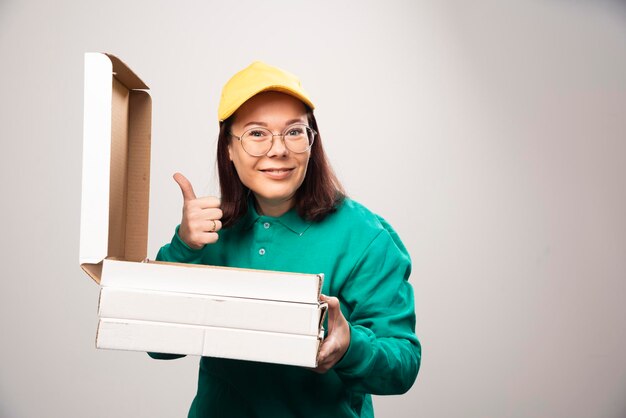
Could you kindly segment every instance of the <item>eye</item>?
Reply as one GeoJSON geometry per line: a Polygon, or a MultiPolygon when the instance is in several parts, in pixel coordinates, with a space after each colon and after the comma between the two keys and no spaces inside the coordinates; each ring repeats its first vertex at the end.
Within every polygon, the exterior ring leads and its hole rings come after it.
{"type": "Polygon", "coordinates": [[[289,136],[300,136],[304,134],[304,128],[300,127],[292,127],[288,129],[286,135],[289,136]]]}
{"type": "Polygon", "coordinates": [[[262,129],[251,129],[244,134],[244,137],[256,140],[262,140],[266,138],[270,135],[266,130],[262,129]]]}

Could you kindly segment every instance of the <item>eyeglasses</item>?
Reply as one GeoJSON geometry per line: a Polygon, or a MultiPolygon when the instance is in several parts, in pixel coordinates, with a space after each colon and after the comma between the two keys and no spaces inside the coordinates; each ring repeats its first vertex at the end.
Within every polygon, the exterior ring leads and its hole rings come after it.
{"type": "Polygon", "coordinates": [[[286,128],[281,135],[274,135],[270,130],[259,127],[252,128],[246,131],[239,137],[231,133],[229,134],[240,141],[245,152],[252,156],[258,157],[266,155],[272,147],[274,137],[281,137],[286,148],[290,151],[296,153],[304,153],[308,151],[313,144],[317,132],[306,125],[302,124],[294,124],[286,128]]]}

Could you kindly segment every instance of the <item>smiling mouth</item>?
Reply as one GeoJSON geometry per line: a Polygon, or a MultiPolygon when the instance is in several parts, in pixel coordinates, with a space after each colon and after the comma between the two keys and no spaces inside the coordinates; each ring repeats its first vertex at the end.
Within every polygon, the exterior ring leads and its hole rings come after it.
{"type": "Polygon", "coordinates": [[[265,177],[272,180],[279,181],[285,180],[291,178],[291,174],[294,172],[295,168],[271,168],[269,169],[265,169],[259,170],[265,177]]]}
{"type": "Polygon", "coordinates": [[[271,174],[281,174],[289,172],[293,170],[293,168],[284,168],[282,169],[264,169],[260,170],[260,171],[271,174]]]}

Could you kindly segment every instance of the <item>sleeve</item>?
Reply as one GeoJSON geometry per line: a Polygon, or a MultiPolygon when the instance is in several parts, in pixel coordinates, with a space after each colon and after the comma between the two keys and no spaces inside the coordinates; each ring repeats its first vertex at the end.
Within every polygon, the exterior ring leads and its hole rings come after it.
{"type": "Polygon", "coordinates": [[[342,288],[338,296],[341,302],[346,304],[344,313],[350,325],[351,341],[347,351],[333,369],[342,380],[352,391],[381,395],[400,394],[408,391],[416,379],[421,361],[421,345],[415,333],[415,315],[413,290],[408,280],[411,270],[411,262],[407,251],[394,230],[383,221],[383,225],[387,228],[377,235],[362,254],[342,288]]]}
{"type": "MultiPolygon", "coordinates": [[[[164,245],[159,251],[156,257],[156,261],[165,261],[186,263],[199,264],[201,261],[202,249],[196,250],[191,248],[184,243],[178,234],[180,225],[176,227],[174,236],[169,244],[164,245]]],[[[148,352],[148,355],[154,359],[165,360],[175,359],[185,357],[185,355],[148,352]]]]}
{"type": "Polygon", "coordinates": [[[156,257],[156,261],[165,261],[195,264],[200,264],[202,259],[203,249],[193,249],[186,244],[180,237],[178,233],[180,226],[179,224],[176,228],[175,233],[170,243],[163,246],[159,251],[156,257]]]}

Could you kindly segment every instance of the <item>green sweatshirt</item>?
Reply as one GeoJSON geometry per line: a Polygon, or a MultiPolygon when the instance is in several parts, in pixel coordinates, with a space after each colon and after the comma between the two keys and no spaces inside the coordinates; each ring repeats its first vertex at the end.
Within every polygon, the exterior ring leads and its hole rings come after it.
{"type": "MultiPolygon", "coordinates": [[[[307,273],[325,273],[322,294],[338,297],[344,315],[350,324],[351,342],[343,358],[327,373],[319,374],[306,368],[208,357],[201,357],[197,393],[189,411],[189,418],[224,417],[264,417],[271,418],[294,417],[374,417],[371,395],[398,394],[406,392],[416,379],[421,359],[421,346],[415,334],[414,292],[408,280],[411,268],[409,254],[396,233],[388,223],[355,201],[346,198],[337,211],[320,222],[304,222],[293,209],[280,217],[260,216],[251,205],[245,217],[232,227],[220,231],[218,242],[198,250],[191,249],[178,237],[178,227],[171,242],[160,249],[156,260],[307,273]]],[[[181,357],[176,355],[149,353],[152,358],[169,359],[181,357]]]]}

